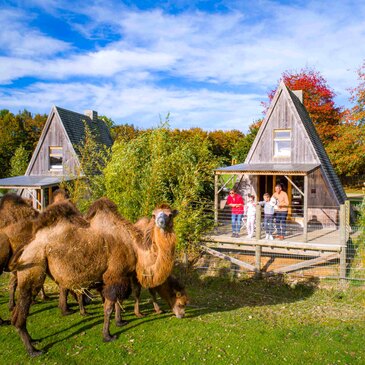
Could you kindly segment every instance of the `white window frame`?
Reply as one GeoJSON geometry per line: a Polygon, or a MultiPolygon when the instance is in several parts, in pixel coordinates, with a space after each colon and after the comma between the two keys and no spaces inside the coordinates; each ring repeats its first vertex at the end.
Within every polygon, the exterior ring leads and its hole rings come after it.
{"type": "Polygon", "coordinates": [[[54,170],[58,171],[63,169],[63,147],[61,146],[50,146],[49,149],[49,170],[54,170]],[[51,157],[61,158],[61,164],[51,164],[51,157]],[[57,150],[62,150],[60,151],[55,151],[57,150]]]}
{"type": "Polygon", "coordinates": [[[275,129],[273,132],[273,141],[274,157],[277,158],[286,158],[291,156],[291,142],[292,140],[291,135],[292,137],[291,129],[275,129]],[[282,152],[278,147],[279,143],[284,143],[287,142],[289,148],[285,148],[282,152]],[[277,131],[278,132],[285,132],[289,133],[289,137],[283,137],[285,136],[280,137],[276,136],[277,131]]]}

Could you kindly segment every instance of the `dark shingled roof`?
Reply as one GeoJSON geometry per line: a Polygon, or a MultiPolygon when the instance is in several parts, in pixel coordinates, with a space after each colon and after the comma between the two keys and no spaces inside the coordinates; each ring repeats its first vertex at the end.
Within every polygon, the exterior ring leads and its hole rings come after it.
{"type": "Polygon", "coordinates": [[[320,161],[325,177],[332,188],[337,197],[340,204],[343,204],[347,198],[340,181],[333,167],[322,143],[317,132],[313,123],[307,111],[301,102],[295,94],[291,90],[287,88],[288,92],[300,117],[320,161]]]}
{"type": "Polygon", "coordinates": [[[74,147],[76,152],[78,153],[78,146],[84,141],[85,133],[84,120],[95,135],[96,141],[107,146],[107,147],[111,147],[113,143],[109,130],[107,126],[103,120],[98,119],[94,121],[89,117],[83,114],[78,113],[65,109],[55,106],[56,109],[60,117],[71,142],[74,147]]]}

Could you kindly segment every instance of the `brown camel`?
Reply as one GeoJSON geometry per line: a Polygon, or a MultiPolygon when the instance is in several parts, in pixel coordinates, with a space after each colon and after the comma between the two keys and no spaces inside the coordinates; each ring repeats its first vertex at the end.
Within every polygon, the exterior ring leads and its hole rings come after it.
{"type": "MultiPolygon", "coordinates": [[[[149,288],[149,291],[152,297],[155,312],[159,314],[163,312],[158,305],[156,296],[158,293],[160,297],[167,302],[170,307],[177,318],[183,318],[185,315],[185,307],[188,302],[188,298],[185,289],[174,276],[169,276],[165,282],[158,286],[153,288],[149,288]]],[[[143,316],[139,309],[141,285],[135,275],[132,279],[132,291],[135,302],[134,308],[134,312],[137,317],[143,317],[143,316]]],[[[146,217],[142,217],[133,225],[144,233],[145,233],[148,228],[150,223],[150,219],[146,217]]],[[[117,309],[116,311],[116,317],[117,315],[117,309]]]]}
{"type": "Polygon", "coordinates": [[[37,291],[43,283],[47,272],[61,287],[77,291],[102,284],[103,288],[102,292],[105,299],[104,306],[104,316],[103,337],[104,341],[113,341],[117,336],[111,336],[109,331],[110,317],[117,302],[121,302],[129,293],[131,275],[136,271],[140,277],[148,277],[143,282],[145,286],[157,286],[163,283],[169,275],[173,264],[175,245],[175,236],[173,232],[173,217],[177,214],[166,205],[156,208],[153,213],[153,220],[144,236],[133,225],[118,214],[116,206],[105,197],[95,202],[89,212],[87,221],[69,202],[54,204],[41,213],[35,225],[35,237],[24,249],[17,261],[19,298],[13,312],[12,323],[16,328],[30,356],[35,356],[41,353],[33,347],[31,338],[27,330],[26,322],[31,302],[32,293],[37,291]]]}
{"type": "MultiPolygon", "coordinates": [[[[189,301],[184,287],[174,276],[170,275],[165,282],[158,286],[153,288],[149,288],[149,291],[152,297],[153,301],[153,305],[156,313],[159,314],[164,313],[159,306],[156,298],[157,294],[168,304],[170,308],[177,318],[183,318],[185,315],[185,308],[189,301]]],[[[145,316],[140,312],[139,303],[140,305],[140,298],[141,286],[136,278],[134,279],[132,286],[132,294],[135,300],[134,311],[135,315],[140,318],[145,316]]],[[[116,312],[116,318],[118,317],[117,310],[116,312]]]]}
{"type": "MultiPolygon", "coordinates": [[[[9,268],[9,262],[15,251],[30,241],[32,237],[32,221],[38,216],[38,212],[28,204],[26,200],[15,194],[6,194],[0,201],[0,274],[4,271],[11,271],[9,268]]],[[[14,305],[14,296],[16,285],[16,275],[12,272],[9,287],[10,287],[9,304],[10,310],[14,305]]],[[[0,319],[0,324],[4,322],[0,319]]]]}
{"type": "MultiPolygon", "coordinates": [[[[18,250],[22,248],[22,246],[28,244],[32,238],[33,223],[39,212],[33,208],[31,200],[22,198],[15,194],[8,194],[7,196],[5,205],[7,211],[11,210],[14,211],[14,206],[22,206],[24,211],[22,216],[29,214],[30,218],[22,220],[20,225],[12,227],[12,234],[17,234],[17,230],[24,240],[21,244],[12,243],[12,249],[10,256],[18,250]]],[[[17,286],[17,277],[15,272],[11,272],[9,287],[9,301],[8,305],[10,311],[15,307],[15,293],[17,286]]],[[[63,189],[57,189],[53,194],[53,204],[68,200],[70,195],[63,189]]],[[[42,300],[49,298],[45,293],[43,286],[40,291],[42,300]]],[[[12,265],[14,265],[14,258],[11,256],[12,265]]]]}

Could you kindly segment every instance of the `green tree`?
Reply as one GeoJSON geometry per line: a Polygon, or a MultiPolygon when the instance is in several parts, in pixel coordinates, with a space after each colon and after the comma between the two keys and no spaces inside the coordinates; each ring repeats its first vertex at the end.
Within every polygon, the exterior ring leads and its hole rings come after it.
{"type": "Polygon", "coordinates": [[[30,152],[28,151],[21,145],[16,150],[13,157],[11,158],[10,162],[11,168],[10,172],[10,176],[18,176],[23,175],[26,171],[29,162],[30,152]]]}
{"type": "Polygon", "coordinates": [[[240,139],[233,145],[231,153],[232,159],[236,160],[239,164],[244,162],[253,143],[255,139],[263,120],[257,120],[249,126],[249,133],[247,133],[244,137],[240,139]]]}
{"type": "Polygon", "coordinates": [[[31,153],[33,152],[47,118],[47,116],[38,114],[33,118],[30,112],[25,110],[15,115],[6,109],[0,110],[0,163],[2,167],[0,173],[0,177],[5,177],[10,175],[11,166],[10,162],[17,148],[22,145],[27,152],[31,153]]]}
{"type": "Polygon", "coordinates": [[[327,151],[338,174],[344,176],[355,176],[359,174],[363,174],[365,170],[365,61],[358,71],[358,85],[351,90],[351,96],[350,100],[354,103],[353,107],[346,111],[344,119],[341,124],[337,127],[335,136],[333,140],[327,147],[327,151]]]}
{"type": "Polygon", "coordinates": [[[132,124],[124,124],[120,125],[117,125],[113,126],[111,130],[112,136],[114,140],[122,141],[126,141],[127,142],[132,139],[137,137],[140,133],[141,131],[132,124]]]}
{"type": "Polygon", "coordinates": [[[68,190],[71,198],[82,212],[86,211],[89,206],[97,199],[106,195],[104,170],[111,157],[111,149],[102,144],[98,143],[95,135],[85,122],[85,140],[78,146],[77,151],[79,158],[80,164],[76,173],[75,180],[63,183],[62,187],[68,190]]]}
{"type": "Polygon", "coordinates": [[[112,158],[106,169],[106,181],[107,195],[116,202],[122,215],[133,221],[143,216],[149,216],[156,205],[165,202],[170,204],[180,211],[175,228],[181,247],[192,247],[209,223],[211,215],[207,213],[212,204],[214,186],[213,169],[220,165],[221,161],[212,154],[209,141],[198,135],[186,140],[177,138],[175,132],[170,131],[167,124],[161,127],[141,133],[139,136],[129,141],[117,141],[113,147],[112,158]]]}

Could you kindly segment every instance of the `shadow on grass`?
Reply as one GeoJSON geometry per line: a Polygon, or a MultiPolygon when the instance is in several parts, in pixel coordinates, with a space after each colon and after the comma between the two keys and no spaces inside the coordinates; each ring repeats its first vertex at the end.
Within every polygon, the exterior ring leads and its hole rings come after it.
{"type": "Polygon", "coordinates": [[[288,282],[284,275],[276,275],[271,277],[261,278],[250,277],[241,279],[236,277],[229,268],[220,268],[215,276],[203,275],[197,271],[191,271],[187,274],[180,270],[180,281],[185,284],[190,300],[190,305],[187,312],[189,317],[199,316],[203,314],[226,311],[230,311],[244,307],[249,307],[268,306],[280,304],[290,303],[303,300],[313,295],[317,289],[319,284],[319,279],[314,277],[303,279],[299,282],[288,282]]]}
{"type": "MultiPolygon", "coordinates": [[[[285,277],[280,275],[263,279],[247,278],[241,279],[236,277],[229,269],[221,268],[215,276],[204,275],[195,270],[186,270],[179,267],[174,273],[185,286],[191,303],[186,310],[186,317],[190,319],[207,314],[230,311],[245,307],[267,306],[304,300],[312,295],[318,287],[318,279],[310,278],[294,285],[285,281],[285,277]]],[[[101,333],[104,315],[100,299],[94,301],[91,305],[87,306],[88,316],[81,317],[76,303],[71,302],[70,306],[76,311],[70,316],[62,317],[58,310],[58,294],[52,293],[49,301],[39,304],[33,304],[30,316],[43,316],[45,312],[50,311],[58,313],[60,320],[64,322],[60,329],[34,340],[41,343],[47,339],[54,340],[40,347],[44,351],[48,351],[55,345],[61,342],[84,334],[96,326],[100,326],[100,341],[102,341],[101,333]],[[67,322],[69,317],[73,317],[73,321],[67,322]]],[[[154,321],[165,320],[173,316],[167,304],[159,300],[161,307],[167,313],[160,315],[155,314],[151,304],[148,300],[148,293],[143,291],[141,301],[141,311],[147,316],[141,319],[133,316],[133,302],[129,300],[125,302],[126,313],[123,314],[123,319],[128,314],[127,318],[129,322],[126,326],[116,328],[114,324],[114,317],[111,321],[111,333],[118,336],[139,326],[154,321]]],[[[0,303],[7,304],[7,298],[2,297],[0,303]]]]}

